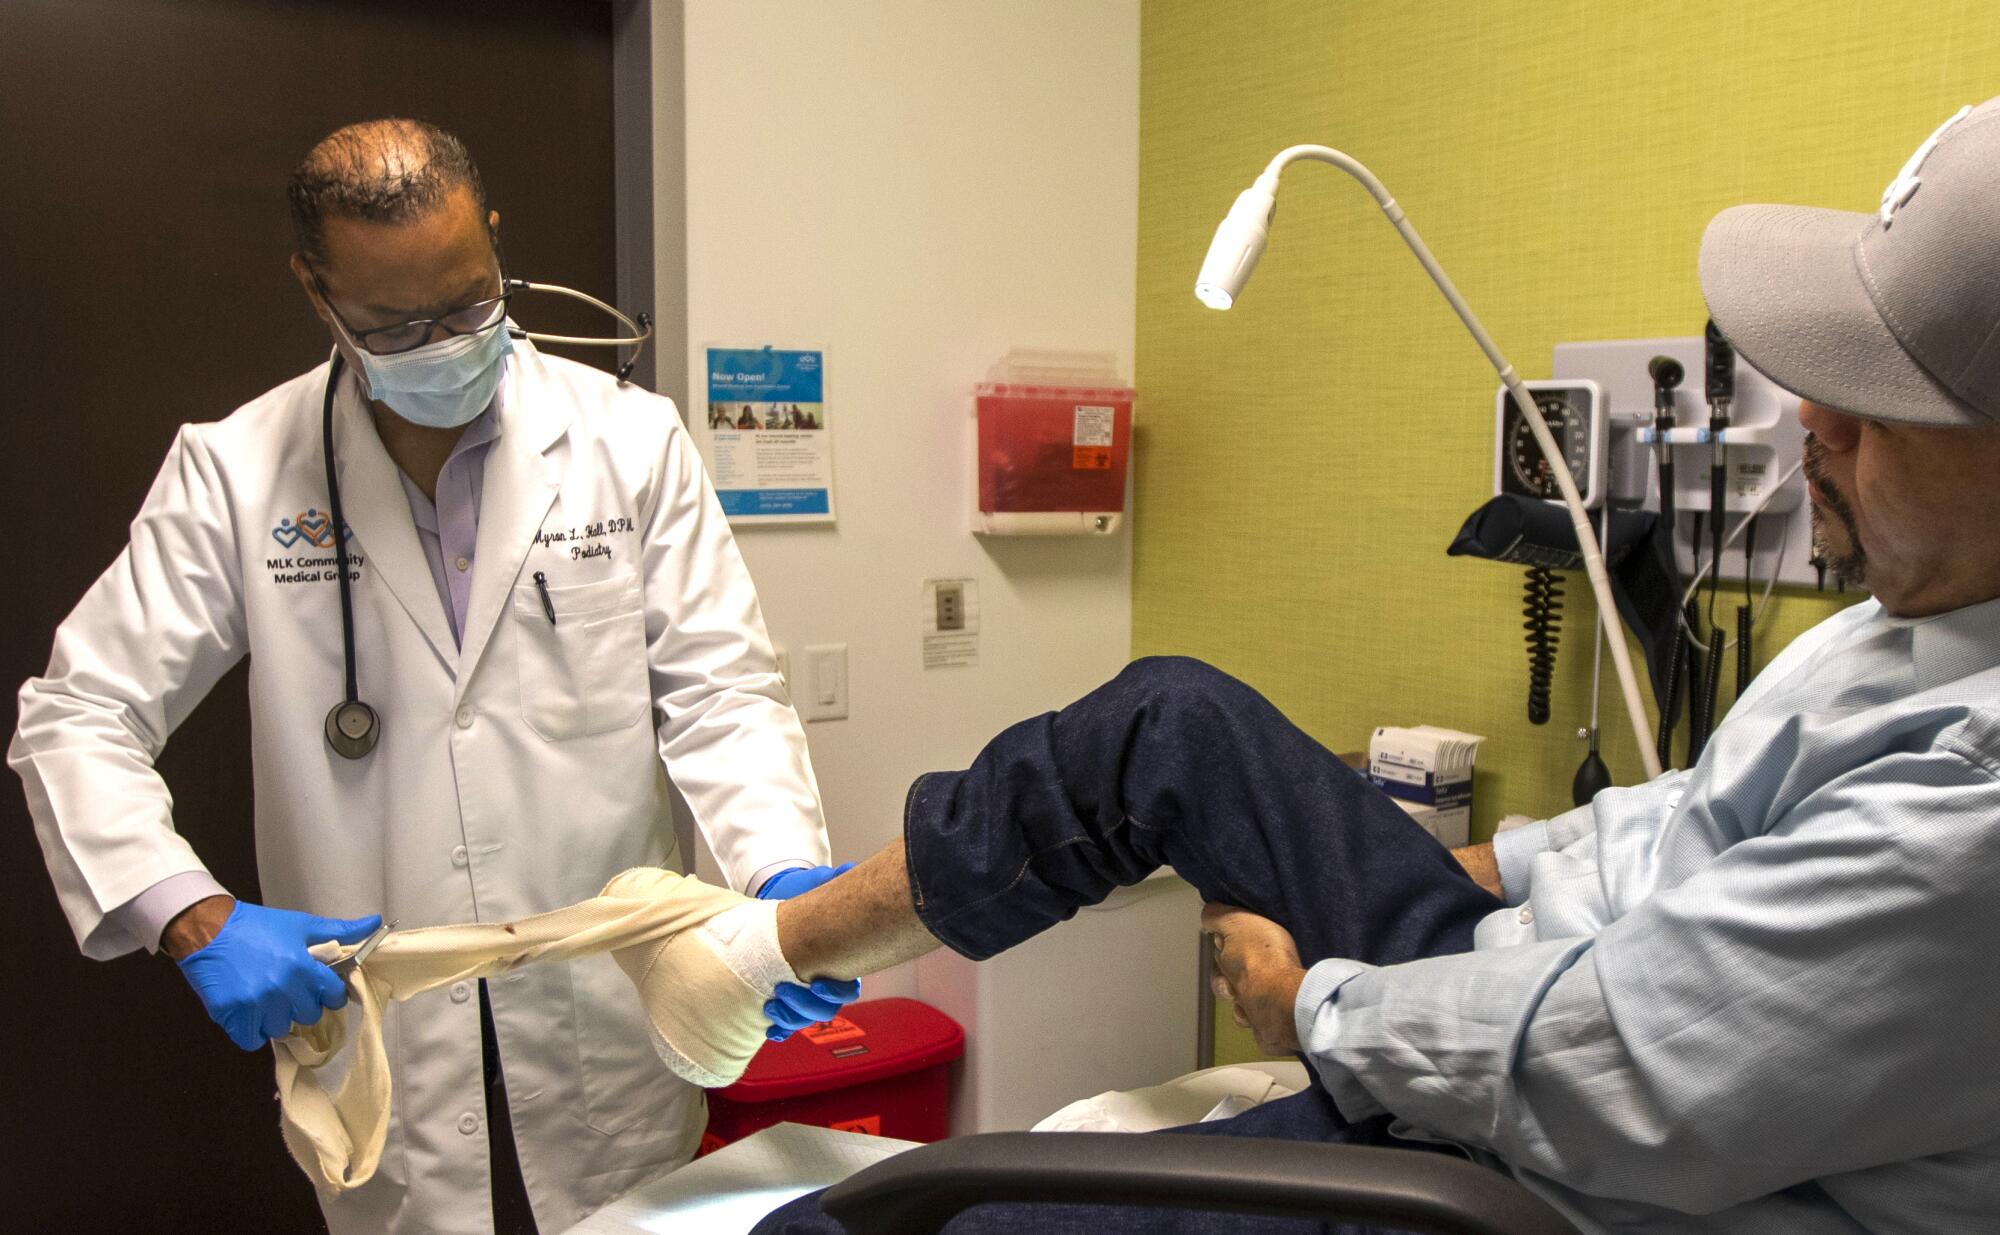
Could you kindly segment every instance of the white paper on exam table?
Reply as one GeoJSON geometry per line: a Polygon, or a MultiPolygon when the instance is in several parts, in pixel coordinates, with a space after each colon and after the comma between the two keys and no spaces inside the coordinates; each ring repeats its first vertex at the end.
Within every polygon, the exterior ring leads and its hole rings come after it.
{"type": "Polygon", "coordinates": [[[800,1195],[833,1185],[867,1166],[915,1146],[919,1143],[783,1122],[763,1130],[635,1188],[600,1209],[564,1234],[571,1235],[745,1235],[770,1211],[800,1195]]]}
{"type": "Polygon", "coordinates": [[[1221,1066],[1190,1073],[1160,1085],[1129,1091],[1110,1091],[1069,1104],[1033,1126],[1034,1132],[1150,1132],[1235,1116],[1266,1102],[1297,1093],[1314,1082],[1297,1060],[1270,1060],[1221,1066]]]}

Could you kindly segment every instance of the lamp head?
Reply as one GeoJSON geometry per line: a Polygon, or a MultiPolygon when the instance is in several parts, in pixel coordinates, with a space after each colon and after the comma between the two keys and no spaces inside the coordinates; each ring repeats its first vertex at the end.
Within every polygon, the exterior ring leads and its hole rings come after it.
{"type": "Polygon", "coordinates": [[[1202,303],[1213,309],[1228,310],[1240,293],[1265,248],[1275,204],[1276,178],[1265,176],[1241,193],[1216,231],[1197,278],[1195,294],[1202,303]]]}

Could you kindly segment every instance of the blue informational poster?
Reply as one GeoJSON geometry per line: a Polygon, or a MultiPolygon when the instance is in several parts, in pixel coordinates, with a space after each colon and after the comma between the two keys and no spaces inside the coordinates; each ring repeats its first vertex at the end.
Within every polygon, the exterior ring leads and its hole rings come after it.
{"type": "Polygon", "coordinates": [[[724,511],[732,523],[822,523],[834,520],[832,448],[825,395],[824,351],[766,348],[706,348],[706,407],[702,437],[711,477],[724,511]]]}

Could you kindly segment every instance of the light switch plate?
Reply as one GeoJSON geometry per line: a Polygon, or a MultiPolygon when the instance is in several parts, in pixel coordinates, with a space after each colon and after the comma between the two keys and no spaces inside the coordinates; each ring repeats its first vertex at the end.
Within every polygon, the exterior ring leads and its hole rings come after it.
{"type": "Polygon", "coordinates": [[[848,683],[846,644],[807,645],[801,651],[802,662],[797,683],[792,693],[795,705],[804,721],[843,719],[848,716],[848,683]]]}

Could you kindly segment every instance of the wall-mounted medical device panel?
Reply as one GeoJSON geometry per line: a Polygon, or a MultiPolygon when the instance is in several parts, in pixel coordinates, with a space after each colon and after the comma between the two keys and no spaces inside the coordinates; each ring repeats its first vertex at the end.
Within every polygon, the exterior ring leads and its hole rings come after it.
{"type": "Polygon", "coordinates": [[[974,531],[989,535],[1088,535],[1116,533],[1123,521],[1135,391],[1117,379],[1116,357],[1101,353],[1036,352],[1016,349],[990,371],[988,380],[975,387],[976,434],[974,531]]]}
{"type": "MultiPolygon", "coordinates": [[[[1697,336],[1563,343],[1553,348],[1554,383],[1590,381],[1602,391],[1607,427],[1607,490],[1614,507],[1660,508],[1656,450],[1662,445],[1655,427],[1656,386],[1648,367],[1655,357],[1671,357],[1693,378],[1672,389],[1673,427],[1664,435],[1674,454],[1675,548],[1682,577],[1690,579],[1697,566],[1693,518],[1712,519],[1711,468],[1719,444],[1725,467],[1725,518],[1732,531],[1743,513],[1764,502],[1757,520],[1751,574],[1809,588],[1821,582],[1812,562],[1810,511],[1802,475],[1786,476],[1801,458],[1804,434],[1797,417],[1798,399],[1737,358],[1729,425],[1715,441],[1701,378],[1708,358],[1703,337],[1697,336]]],[[[1724,554],[1723,578],[1736,579],[1743,574],[1742,540],[1724,554]]],[[[1707,561],[1711,533],[1704,525],[1699,545],[1700,561],[1707,561]]]]}
{"type": "MultiPolygon", "coordinates": [[[[1577,484],[1587,508],[1595,509],[1603,499],[1606,473],[1607,415],[1601,386],[1589,379],[1527,381],[1523,383],[1534,399],[1577,484]]],[[[1496,425],[1495,492],[1560,502],[1562,498],[1551,465],[1536,440],[1526,419],[1504,386],[1495,390],[1496,425]]]]}

